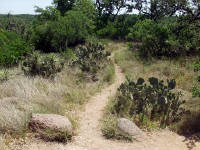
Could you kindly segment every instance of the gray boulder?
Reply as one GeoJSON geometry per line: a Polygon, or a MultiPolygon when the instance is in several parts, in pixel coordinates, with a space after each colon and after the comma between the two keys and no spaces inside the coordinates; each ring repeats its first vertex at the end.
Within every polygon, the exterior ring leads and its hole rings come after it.
{"type": "Polygon", "coordinates": [[[60,115],[50,114],[33,114],[30,121],[29,126],[31,130],[40,134],[43,138],[47,138],[50,140],[63,140],[67,138],[72,135],[73,131],[73,127],[70,121],[65,117],[60,115]]]}
{"type": "Polygon", "coordinates": [[[122,118],[118,119],[118,121],[117,126],[119,130],[129,135],[129,136],[138,137],[142,137],[146,134],[136,125],[131,121],[125,118],[122,118]]]}

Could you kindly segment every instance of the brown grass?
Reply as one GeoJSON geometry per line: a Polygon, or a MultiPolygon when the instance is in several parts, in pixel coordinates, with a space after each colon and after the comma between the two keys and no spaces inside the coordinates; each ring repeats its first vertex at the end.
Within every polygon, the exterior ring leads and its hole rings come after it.
{"type": "MultiPolygon", "coordinates": [[[[11,75],[9,81],[5,81],[0,84],[0,133],[10,133],[13,135],[22,135],[27,132],[27,127],[30,117],[32,113],[47,113],[60,114],[68,117],[72,122],[75,128],[79,127],[78,126],[78,112],[83,108],[83,104],[85,104],[89,98],[108,84],[112,84],[114,74],[113,70],[114,66],[111,62],[105,69],[99,72],[99,81],[95,82],[89,81],[84,80],[82,72],[77,68],[66,67],[63,71],[56,75],[56,77],[54,80],[46,79],[39,77],[28,77],[23,75],[19,68],[12,69],[8,70],[11,75]]],[[[3,142],[3,137],[0,141],[3,142]]]]}
{"type": "Polygon", "coordinates": [[[9,149],[7,145],[6,146],[6,142],[5,139],[3,135],[0,135],[0,150],[8,150],[9,149]]]}

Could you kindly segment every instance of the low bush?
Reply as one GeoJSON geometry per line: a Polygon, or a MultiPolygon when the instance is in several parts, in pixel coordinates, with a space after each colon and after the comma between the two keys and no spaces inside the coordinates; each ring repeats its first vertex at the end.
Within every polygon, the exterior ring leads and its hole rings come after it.
{"type": "Polygon", "coordinates": [[[11,32],[6,31],[2,29],[0,29],[0,65],[3,66],[9,66],[9,67],[18,63],[19,63],[19,61],[23,59],[23,55],[24,56],[31,51],[31,47],[22,39],[16,34],[11,32]]]}
{"type": "Polygon", "coordinates": [[[138,42],[142,42],[142,44],[139,49],[140,54],[142,58],[144,58],[150,56],[157,56],[170,55],[171,52],[172,54],[173,49],[171,50],[169,50],[169,45],[167,42],[169,38],[169,31],[168,27],[160,24],[158,24],[151,20],[147,19],[146,20],[140,21],[136,23],[133,27],[134,28],[130,28],[130,32],[127,38],[130,40],[132,40],[138,42]]]}
{"type": "Polygon", "coordinates": [[[194,68],[195,73],[196,72],[200,71],[200,58],[196,60],[193,66],[194,68]]]}
{"type": "Polygon", "coordinates": [[[200,86],[198,85],[194,85],[192,89],[192,96],[195,97],[200,97],[200,86]]]}
{"type": "Polygon", "coordinates": [[[161,128],[164,128],[174,122],[178,121],[183,113],[184,110],[181,109],[181,105],[185,102],[180,100],[181,92],[175,93],[171,91],[175,88],[176,84],[175,80],[167,80],[167,85],[164,84],[164,81],[161,80],[161,81],[156,78],[152,77],[153,78],[149,78],[149,84],[145,83],[144,79],[140,78],[138,79],[136,83],[131,80],[127,78],[126,82],[122,84],[121,85],[118,90],[118,93],[115,101],[115,105],[113,107],[113,113],[117,113],[116,114],[121,117],[125,117],[128,116],[129,118],[133,118],[133,119],[139,126],[146,127],[148,128],[149,124],[153,121],[157,122],[161,128]]]}
{"type": "Polygon", "coordinates": [[[26,75],[30,75],[34,76],[39,75],[43,77],[49,78],[49,77],[53,78],[57,72],[59,72],[63,69],[64,65],[64,63],[59,61],[54,54],[51,54],[43,56],[38,52],[35,52],[28,57],[27,57],[25,61],[23,61],[22,65],[22,69],[26,75]]]}
{"type": "Polygon", "coordinates": [[[129,32],[129,28],[131,27],[138,21],[139,17],[137,15],[131,14],[133,15],[128,14],[124,15],[124,14],[122,15],[118,15],[114,22],[113,20],[109,21],[105,24],[106,21],[104,21],[103,17],[101,21],[104,23],[97,31],[97,35],[104,38],[119,39],[125,39],[129,32]]]}

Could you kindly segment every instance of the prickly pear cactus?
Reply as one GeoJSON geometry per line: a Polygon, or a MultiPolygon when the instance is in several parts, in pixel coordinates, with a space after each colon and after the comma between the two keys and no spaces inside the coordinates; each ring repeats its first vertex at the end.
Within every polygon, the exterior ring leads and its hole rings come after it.
{"type": "Polygon", "coordinates": [[[185,102],[180,100],[181,95],[180,91],[176,94],[171,91],[176,88],[176,81],[174,80],[167,80],[167,84],[164,84],[164,81],[158,79],[154,77],[148,79],[149,83],[145,83],[145,81],[143,78],[139,78],[136,83],[130,79],[128,77],[125,83],[122,83],[118,90],[118,92],[115,103],[113,111],[113,113],[117,113],[118,115],[123,117],[128,115],[129,116],[137,121],[138,119],[140,125],[144,125],[147,121],[147,120],[152,121],[159,121],[160,123],[160,127],[165,127],[171,123],[180,119],[182,113],[180,113],[180,106],[185,102]]]}
{"type": "Polygon", "coordinates": [[[36,76],[37,75],[47,78],[54,78],[56,73],[61,71],[62,70],[64,66],[64,62],[62,62],[56,58],[57,57],[53,54],[51,54],[44,56],[43,56],[38,52],[34,52],[34,53],[30,55],[30,56],[26,58],[26,60],[22,62],[22,69],[26,75],[36,76]]]}
{"type": "Polygon", "coordinates": [[[107,62],[107,57],[111,54],[107,52],[106,52],[103,45],[101,43],[97,43],[89,42],[86,46],[82,46],[77,49],[76,51],[76,55],[77,59],[73,62],[73,64],[79,66],[82,71],[85,72],[90,73],[92,77],[95,77],[97,72],[101,69],[104,68],[107,62]]]}

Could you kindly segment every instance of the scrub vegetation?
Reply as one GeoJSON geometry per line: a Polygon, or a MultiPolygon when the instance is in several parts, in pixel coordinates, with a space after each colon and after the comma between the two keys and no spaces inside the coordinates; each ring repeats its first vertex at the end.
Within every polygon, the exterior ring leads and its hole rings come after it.
{"type": "Polygon", "coordinates": [[[190,135],[199,132],[200,116],[200,34],[199,26],[200,22],[200,0],[194,0],[145,0],[141,1],[135,0],[93,0],[53,0],[51,5],[43,9],[35,6],[36,15],[0,15],[0,144],[5,149],[9,147],[10,139],[26,137],[29,132],[28,125],[32,113],[48,113],[64,115],[69,118],[76,130],[79,124],[79,112],[90,97],[115,81],[115,64],[119,65],[126,77],[126,81],[120,85],[115,96],[111,98],[105,110],[102,126],[102,132],[108,138],[132,140],[132,138],[117,129],[117,118],[126,117],[134,122],[145,131],[161,128],[169,128],[177,133],[190,135]],[[110,59],[114,57],[114,62],[110,59]]]}

